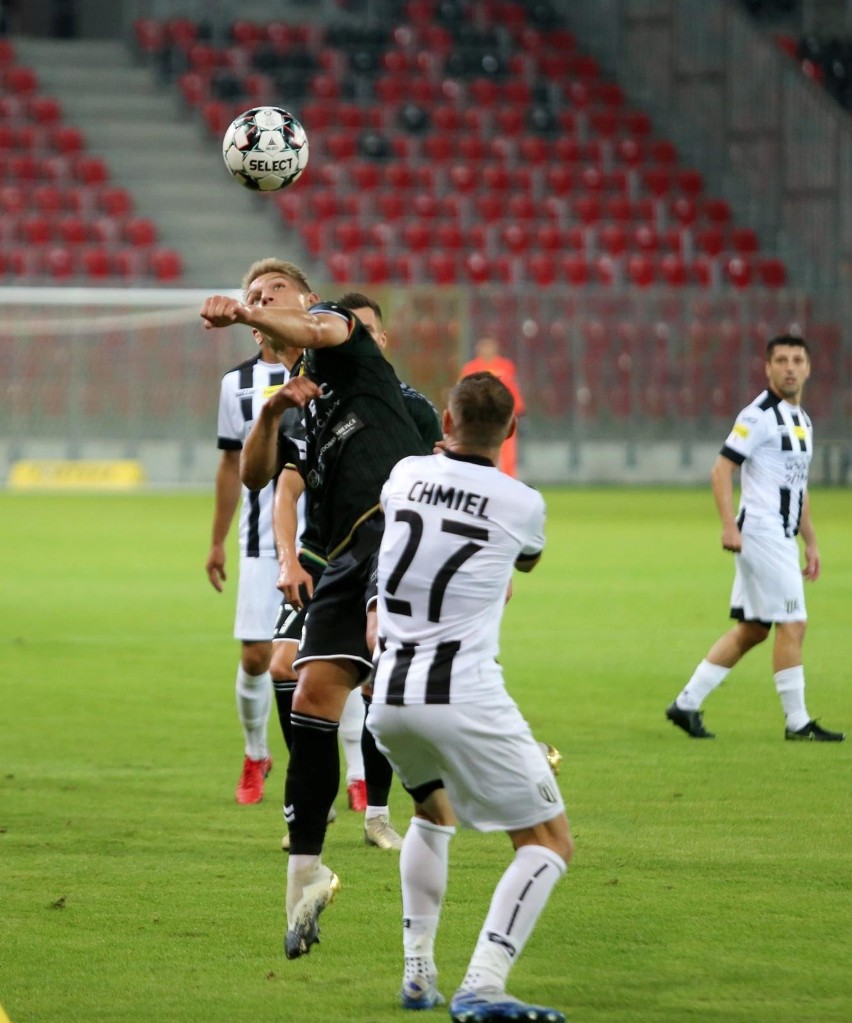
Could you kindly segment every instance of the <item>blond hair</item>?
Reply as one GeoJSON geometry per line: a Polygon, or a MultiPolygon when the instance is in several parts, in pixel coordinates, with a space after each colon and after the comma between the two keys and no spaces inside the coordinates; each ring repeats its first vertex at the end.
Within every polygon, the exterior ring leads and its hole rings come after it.
{"type": "Polygon", "coordinates": [[[300,267],[293,263],[276,257],[267,257],[253,263],[249,268],[242,281],[242,291],[245,296],[250,286],[258,277],[272,273],[276,273],[288,278],[305,294],[311,293],[312,289],[304,272],[300,267]]]}

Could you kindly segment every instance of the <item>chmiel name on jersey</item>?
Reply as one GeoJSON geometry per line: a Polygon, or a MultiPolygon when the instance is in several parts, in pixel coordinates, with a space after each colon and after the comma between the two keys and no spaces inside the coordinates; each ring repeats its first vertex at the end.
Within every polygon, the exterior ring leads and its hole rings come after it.
{"type": "Polygon", "coordinates": [[[407,495],[407,500],[418,503],[444,506],[451,510],[464,512],[479,518],[488,519],[486,512],[488,498],[476,493],[466,491],[456,487],[446,487],[419,480],[412,485],[407,495]]]}

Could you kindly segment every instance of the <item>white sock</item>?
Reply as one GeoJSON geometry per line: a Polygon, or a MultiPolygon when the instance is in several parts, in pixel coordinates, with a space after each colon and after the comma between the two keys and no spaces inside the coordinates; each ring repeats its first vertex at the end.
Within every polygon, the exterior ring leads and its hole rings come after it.
{"type": "Polygon", "coordinates": [[[338,734],[342,745],[346,767],[346,780],[347,786],[356,780],[364,779],[364,767],[361,749],[361,738],[364,721],[364,705],[360,688],[356,688],[350,694],[345,704],[339,724],[338,734]]]}
{"type": "Polygon", "coordinates": [[[317,879],[322,865],[320,855],[298,854],[290,854],[288,862],[286,908],[289,921],[294,908],[301,898],[305,886],[317,879]]]}
{"type": "Polygon", "coordinates": [[[389,820],[390,818],[389,805],[381,806],[382,807],[367,805],[365,812],[365,821],[368,820],[378,818],[385,818],[389,820]]]}
{"type": "Polygon", "coordinates": [[[568,869],[565,861],[551,850],[541,846],[526,845],[518,849],[512,862],[504,873],[494,892],[489,910],[466,974],[461,986],[462,990],[473,991],[483,988],[497,988],[504,991],[509,971],[523,949],[556,883],[568,869]]]}
{"type": "Polygon", "coordinates": [[[723,666],[714,664],[704,658],[696,668],[688,683],[677,697],[675,701],[680,710],[699,710],[705,698],[724,681],[731,669],[723,666]]]}
{"type": "Polygon", "coordinates": [[[775,686],[779,696],[786,719],[786,727],[791,730],[799,730],[809,723],[810,719],[806,708],[804,695],[805,687],[804,670],[802,665],[780,670],[774,674],[775,686]]]}
{"type": "Polygon", "coordinates": [[[455,833],[455,827],[435,825],[418,817],[413,817],[404,839],[400,855],[400,868],[403,914],[403,947],[405,959],[405,979],[425,978],[432,981],[437,975],[434,959],[434,944],[443,898],[447,887],[449,842],[455,833]]]}
{"type": "Polygon", "coordinates": [[[243,728],[245,739],[245,754],[253,760],[262,760],[268,755],[267,734],[267,724],[272,698],[272,680],[268,671],[258,676],[249,675],[240,664],[236,678],[236,701],[239,718],[243,728]]]}

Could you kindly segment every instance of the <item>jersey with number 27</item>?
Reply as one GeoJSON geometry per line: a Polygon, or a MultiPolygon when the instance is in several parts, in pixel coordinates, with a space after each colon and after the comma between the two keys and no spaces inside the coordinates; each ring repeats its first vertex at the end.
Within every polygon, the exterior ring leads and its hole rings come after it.
{"type": "Polygon", "coordinates": [[[405,458],[394,467],[381,493],[386,525],[378,559],[378,637],[373,702],[392,704],[457,703],[485,700],[504,686],[498,657],[500,624],[515,560],[540,554],[544,546],[545,504],[536,490],[502,473],[485,459],[449,454],[405,458]]]}

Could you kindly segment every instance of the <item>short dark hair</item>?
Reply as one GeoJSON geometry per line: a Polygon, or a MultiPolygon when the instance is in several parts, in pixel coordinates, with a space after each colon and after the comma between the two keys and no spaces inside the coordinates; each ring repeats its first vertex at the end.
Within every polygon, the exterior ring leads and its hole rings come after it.
{"type": "Polygon", "coordinates": [[[356,292],[347,292],[337,300],[337,304],[351,311],[356,309],[365,308],[370,308],[375,314],[378,319],[383,322],[383,317],[381,308],[379,303],[362,293],[356,292]]]}
{"type": "Polygon", "coordinates": [[[768,343],[766,349],[766,362],[770,361],[775,348],[781,346],[789,346],[802,348],[810,360],[810,349],[808,344],[803,337],[797,335],[785,334],[772,338],[768,343]]]}
{"type": "Polygon", "coordinates": [[[465,377],[456,384],[449,393],[447,404],[455,427],[465,443],[477,446],[493,447],[499,445],[505,439],[514,411],[514,400],[510,391],[494,374],[487,372],[478,372],[465,377]]]}

